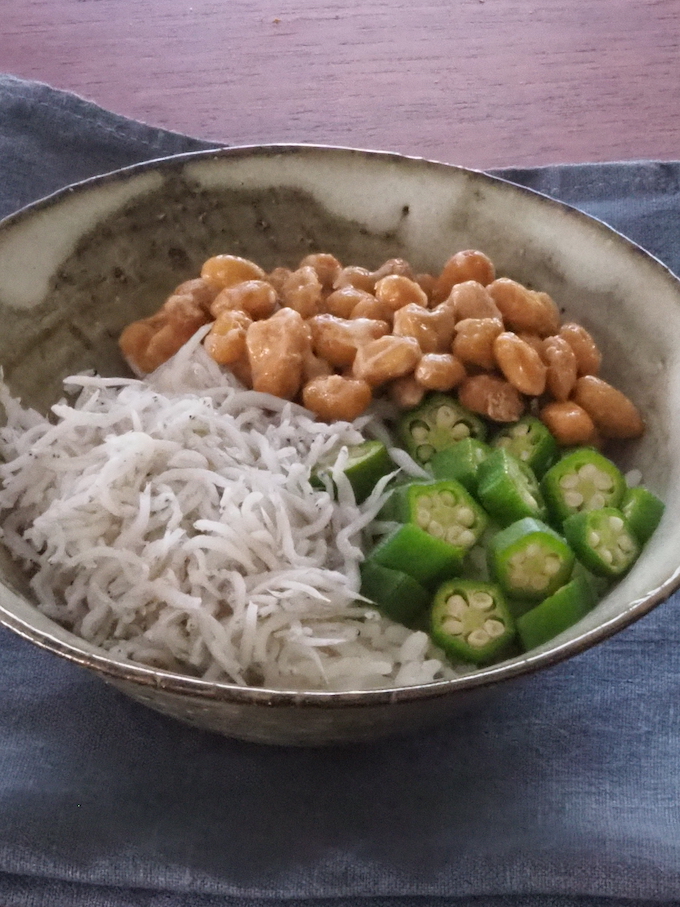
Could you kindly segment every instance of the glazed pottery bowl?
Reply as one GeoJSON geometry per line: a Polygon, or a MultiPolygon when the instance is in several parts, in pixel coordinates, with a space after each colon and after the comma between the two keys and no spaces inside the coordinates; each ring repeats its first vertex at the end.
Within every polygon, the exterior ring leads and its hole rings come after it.
{"type": "Polygon", "coordinates": [[[388,154],[306,146],[269,146],[190,154],[133,167],[73,186],[10,217],[0,225],[0,362],[11,391],[29,405],[44,411],[60,396],[63,377],[89,367],[107,375],[127,374],[116,343],[124,325],[155,310],[177,283],[196,275],[207,256],[226,251],[253,259],[266,269],[295,264],[312,249],[332,252],[341,260],[374,268],[391,256],[407,258],[418,272],[437,271],[455,250],[479,247],[495,262],[498,273],[549,292],[571,320],[579,321],[597,337],[604,356],[603,376],[634,399],[648,421],[645,436],[614,454],[624,470],[635,467],[667,506],[663,521],[632,571],[576,626],[531,653],[450,681],[377,691],[347,693],[278,691],[208,682],[115,659],[86,643],[41,614],[23,573],[4,551],[0,551],[0,620],[8,627],[47,650],[90,669],[132,697],[179,719],[232,736],[270,743],[317,744],[364,739],[439,722],[513,678],[547,668],[606,639],[668,597],[680,583],[680,408],[674,405],[680,381],[680,283],[659,262],[600,222],[530,191],[477,172],[388,154]]]}

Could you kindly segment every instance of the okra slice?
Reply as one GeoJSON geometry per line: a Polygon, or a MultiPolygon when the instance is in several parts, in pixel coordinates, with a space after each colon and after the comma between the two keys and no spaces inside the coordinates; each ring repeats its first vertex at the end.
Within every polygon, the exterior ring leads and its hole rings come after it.
{"type": "Polygon", "coordinates": [[[594,510],[571,515],[564,523],[564,533],[579,560],[590,570],[599,576],[612,577],[619,577],[630,568],[639,555],[640,546],[623,513],[615,508],[607,507],[599,510],[594,510]]]}
{"type": "Polygon", "coordinates": [[[432,394],[421,405],[405,413],[400,420],[398,431],[401,442],[410,455],[421,465],[428,464],[436,452],[453,446],[458,442],[469,437],[484,439],[486,435],[486,427],[482,420],[451,397],[444,394],[432,394]]]}
{"type": "MultiPolygon", "coordinates": [[[[396,469],[384,444],[376,440],[367,440],[357,445],[349,446],[348,451],[348,458],[344,471],[353,489],[356,501],[359,505],[368,497],[380,478],[388,474],[396,469]]],[[[324,458],[318,463],[310,480],[315,487],[324,488],[323,475],[331,476],[332,470],[339,453],[335,452],[324,458]]]]}
{"type": "Polygon", "coordinates": [[[608,459],[593,449],[580,448],[565,456],[549,469],[542,479],[541,487],[550,515],[557,523],[561,523],[572,514],[600,509],[606,507],[618,507],[626,490],[625,480],[619,469],[608,459]]]}
{"type": "Polygon", "coordinates": [[[405,572],[419,583],[426,586],[458,574],[462,563],[462,550],[430,534],[413,523],[407,523],[400,526],[387,536],[375,547],[366,560],[394,570],[405,572]]]}
{"type": "Polygon", "coordinates": [[[493,447],[501,448],[510,453],[532,470],[536,476],[540,479],[550,466],[558,459],[559,453],[557,442],[545,424],[533,416],[525,416],[518,421],[503,428],[495,437],[491,443],[493,447]]]}
{"type": "Polygon", "coordinates": [[[485,664],[500,656],[515,636],[515,626],[502,593],[497,585],[460,579],[454,579],[443,584],[436,592],[431,613],[431,638],[451,659],[460,659],[476,664],[485,664]]]}
{"type": "Polygon", "coordinates": [[[516,622],[518,635],[525,650],[530,650],[550,640],[582,619],[596,605],[596,599],[591,588],[583,577],[575,577],[538,605],[519,617],[516,622]]]}
{"type": "Polygon", "coordinates": [[[370,559],[361,564],[361,594],[376,604],[380,611],[393,620],[410,627],[415,626],[429,607],[432,597],[429,591],[406,573],[383,566],[370,559]]]}
{"type": "Polygon", "coordinates": [[[520,519],[527,517],[544,518],[546,514],[546,507],[536,478],[531,469],[503,448],[496,450],[479,466],[477,496],[483,506],[494,519],[504,527],[520,519]]]}
{"type": "Polygon", "coordinates": [[[620,508],[628,523],[629,527],[641,545],[647,542],[657,527],[665,510],[665,504],[651,492],[642,486],[627,489],[620,504],[620,508]]]}
{"type": "Polygon", "coordinates": [[[414,482],[397,487],[389,499],[391,517],[405,523],[413,523],[433,537],[440,539],[457,548],[462,556],[478,541],[487,526],[488,520],[486,513],[459,482],[443,480],[435,482],[414,482]]]}
{"type": "Polygon", "coordinates": [[[573,568],[571,579],[579,578],[587,584],[595,601],[600,601],[607,593],[611,587],[614,581],[611,577],[607,577],[599,576],[588,570],[584,564],[577,559],[573,568]]]}
{"type": "Polygon", "coordinates": [[[490,540],[488,552],[490,573],[507,595],[530,600],[540,600],[552,594],[569,579],[575,560],[574,553],[565,540],[546,524],[533,518],[524,518],[502,530],[490,540]]]}
{"type": "Polygon", "coordinates": [[[433,455],[429,465],[433,475],[437,479],[452,479],[458,481],[474,496],[477,491],[479,465],[491,454],[491,448],[482,441],[475,438],[466,438],[453,446],[437,452],[433,455]]]}

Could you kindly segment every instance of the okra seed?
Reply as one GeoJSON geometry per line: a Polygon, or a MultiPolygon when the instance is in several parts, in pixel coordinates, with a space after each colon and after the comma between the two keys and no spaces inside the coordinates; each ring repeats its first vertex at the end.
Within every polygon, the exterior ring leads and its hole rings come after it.
{"type": "Polygon", "coordinates": [[[454,425],[456,418],[456,412],[447,406],[442,406],[437,410],[436,417],[436,423],[437,427],[446,428],[450,428],[454,425]]]}
{"type": "Polygon", "coordinates": [[[578,475],[582,478],[588,480],[588,479],[593,480],[600,472],[595,465],[591,463],[587,463],[581,467],[578,471],[578,475]]]}
{"type": "Polygon", "coordinates": [[[588,542],[591,547],[595,547],[600,543],[601,539],[599,534],[594,531],[590,531],[588,538],[588,542]]]}
{"type": "Polygon", "coordinates": [[[614,483],[612,477],[603,472],[599,472],[593,479],[593,483],[598,490],[603,491],[608,491],[612,489],[614,483]]]}
{"type": "Polygon", "coordinates": [[[561,564],[559,556],[551,555],[545,559],[544,572],[546,575],[551,577],[555,575],[559,572],[561,564]]]}
{"type": "Polygon", "coordinates": [[[621,551],[626,554],[630,553],[634,548],[634,544],[632,540],[627,536],[622,536],[618,541],[618,546],[621,551]]]}
{"type": "Polygon", "coordinates": [[[579,492],[574,490],[575,491],[567,491],[564,497],[565,503],[570,507],[578,507],[582,505],[584,501],[583,495],[579,492]]]}
{"type": "Polygon", "coordinates": [[[601,553],[602,559],[609,564],[613,564],[613,556],[612,551],[606,548],[602,548],[601,553]]]}
{"type": "Polygon", "coordinates": [[[619,533],[624,527],[624,523],[623,519],[617,516],[610,516],[608,521],[610,528],[619,533]]]}
{"type": "Polygon", "coordinates": [[[475,609],[484,611],[489,610],[493,607],[494,603],[493,597],[489,594],[485,592],[475,592],[470,595],[469,602],[471,607],[475,609]]]}
{"type": "Polygon", "coordinates": [[[470,429],[465,423],[461,422],[456,425],[452,428],[451,433],[452,437],[456,440],[462,440],[470,436],[470,429]]]}
{"type": "Polygon", "coordinates": [[[452,617],[463,618],[468,609],[468,603],[462,595],[458,594],[453,594],[447,601],[447,609],[452,617]]]}
{"type": "Polygon", "coordinates": [[[528,585],[535,590],[539,591],[546,587],[548,583],[548,578],[537,574],[529,577],[528,585]]]}
{"type": "Polygon", "coordinates": [[[417,524],[421,529],[426,529],[430,521],[430,515],[428,510],[422,509],[417,510],[416,518],[417,524]]]}
{"type": "Polygon", "coordinates": [[[463,547],[468,547],[475,543],[475,535],[469,530],[467,529],[462,532],[458,538],[458,543],[463,547]]]}
{"type": "Polygon", "coordinates": [[[412,437],[417,442],[423,442],[427,440],[429,435],[429,428],[424,422],[414,422],[411,428],[412,437]]]}
{"type": "Polygon", "coordinates": [[[537,556],[541,550],[540,546],[536,543],[530,543],[525,550],[526,558],[531,558],[537,556]]]}
{"type": "Polygon", "coordinates": [[[590,502],[589,509],[594,510],[603,508],[605,505],[605,499],[602,493],[598,492],[592,496],[590,502]]]}
{"type": "Polygon", "coordinates": [[[529,432],[529,426],[523,423],[516,425],[512,433],[515,437],[519,437],[526,436],[529,432]]]}
{"type": "Polygon", "coordinates": [[[463,623],[459,620],[452,618],[447,618],[442,623],[442,627],[445,632],[457,635],[462,635],[464,628],[463,623]]]}
{"type": "Polygon", "coordinates": [[[451,491],[444,491],[440,493],[439,498],[440,502],[448,506],[452,506],[456,503],[456,499],[451,491]]]}
{"type": "Polygon", "coordinates": [[[438,521],[432,520],[427,527],[427,530],[429,534],[436,538],[442,538],[445,532],[444,528],[438,521]]]}
{"type": "Polygon", "coordinates": [[[424,444],[417,448],[417,456],[423,463],[427,462],[431,459],[435,452],[434,446],[424,444]]]}
{"type": "Polygon", "coordinates": [[[578,484],[578,477],[575,473],[570,473],[565,475],[560,479],[559,483],[560,487],[564,490],[574,489],[578,484]]]}
{"type": "Polygon", "coordinates": [[[470,527],[475,524],[475,516],[473,511],[469,507],[459,506],[456,510],[454,515],[457,521],[463,526],[470,527]]]}
{"type": "Polygon", "coordinates": [[[460,531],[460,527],[454,525],[449,528],[446,534],[446,541],[451,544],[458,545],[459,543],[460,531]]]}
{"type": "Polygon", "coordinates": [[[479,628],[472,631],[467,638],[468,644],[476,648],[480,648],[488,643],[490,639],[489,633],[484,628],[479,628]]]}
{"type": "Polygon", "coordinates": [[[487,619],[482,627],[486,631],[490,638],[497,638],[505,633],[505,625],[500,621],[492,619],[487,619]]]}

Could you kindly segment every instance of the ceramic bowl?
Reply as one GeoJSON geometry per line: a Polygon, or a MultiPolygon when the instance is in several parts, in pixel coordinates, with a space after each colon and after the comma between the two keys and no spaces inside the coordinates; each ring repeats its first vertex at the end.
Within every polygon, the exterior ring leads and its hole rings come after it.
{"type": "Polygon", "coordinates": [[[639,467],[647,485],[663,497],[668,507],[661,525],[632,571],[585,619],[538,650],[457,679],[420,686],[368,692],[308,693],[271,691],[211,682],[132,664],[99,651],[40,614],[22,572],[0,549],[0,621],[43,648],[88,668],[139,701],[182,720],[232,736],[271,743],[318,744],[364,739],[391,732],[419,729],[468,707],[497,685],[548,667],[605,640],[665,599],[680,584],[680,409],[674,404],[680,380],[680,283],[658,261],[601,223],[536,193],[474,171],[389,154],[305,146],[269,146],[190,154],[133,167],[70,187],[12,216],[0,225],[0,362],[11,390],[27,404],[44,410],[60,395],[62,377],[88,367],[110,375],[126,373],[115,342],[127,322],[152,312],[176,284],[196,274],[206,257],[224,250],[252,258],[266,268],[294,264],[311,250],[330,251],[344,261],[375,268],[388,257],[405,257],[420,271],[435,271],[458,248],[481,248],[493,259],[499,273],[548,291],[570,317],[596,334],[604,355],[604,376],[631,396],[644,413],[649,427],[643,439],[620,450],[622,468],[639,467]]]}

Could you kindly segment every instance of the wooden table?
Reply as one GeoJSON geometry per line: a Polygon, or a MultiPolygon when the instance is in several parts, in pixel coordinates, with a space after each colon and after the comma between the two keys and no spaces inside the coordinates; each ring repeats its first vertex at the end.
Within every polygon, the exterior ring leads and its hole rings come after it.
{"type": "Polygon", "coordinates": [[[0,17],[0,70],[79,93],[116,112],[157,125],[225,143],[296,142],[331,143],[393,150],[481,168],[568,162],[680,157],[680,1],[668,0],[323,0],[4,0],[0,17]]]}

